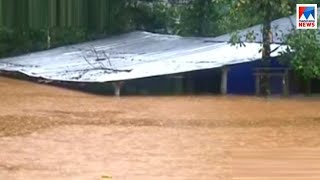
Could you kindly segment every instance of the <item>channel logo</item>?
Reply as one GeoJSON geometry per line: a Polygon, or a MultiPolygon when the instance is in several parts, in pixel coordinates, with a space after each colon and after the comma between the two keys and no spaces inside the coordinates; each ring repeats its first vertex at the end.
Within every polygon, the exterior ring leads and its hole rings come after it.
{"type": "Polygon", "coordinates": [[[296,28],[299,29],[317,29],[317,4],[297,4],[296,7],[296,28]]]}

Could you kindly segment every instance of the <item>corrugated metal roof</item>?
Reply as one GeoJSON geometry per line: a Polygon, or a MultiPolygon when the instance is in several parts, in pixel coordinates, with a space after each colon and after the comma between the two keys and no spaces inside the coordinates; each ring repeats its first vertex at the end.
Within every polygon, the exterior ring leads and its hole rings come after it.
{"type": "MultiPolygon", "coordinates": [[[[163,35],[144,32],[134,32],[101,40],[75,45],[68,46],[29,54],[21,56],[3,59],[0,62],[0,70],[13,71],[20,72],[33,77],[39,77],[53,80],[83,82],[105,82],[116,81],[179,73],[198,70],[214,68],[232,64],[241,63],[255,60],[261,57],[260,49],[261,45],[257,43],[246,43],[246,47],[240,47],[232,46],[224,42],[220,43],[208,42],[209,39],[203,38],[188,38],[170,35],[163,35]]],[[[277,57],[278,51],[285,47],[281,47],[276,51],[271,54],[277,57]]],[[[273,50],[279,45],[272,45],[273,50]]]]}

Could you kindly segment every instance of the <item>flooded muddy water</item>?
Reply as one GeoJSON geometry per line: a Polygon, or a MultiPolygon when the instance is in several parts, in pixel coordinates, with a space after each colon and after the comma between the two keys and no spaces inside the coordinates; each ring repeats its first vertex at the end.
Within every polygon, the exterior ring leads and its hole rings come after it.
{"type": "Polygon", "coordinates": [[[102,179],[103,175],[111,179],[188,179],[192,180],[197,179],[211,180],[220,179],[266,179],[270,180],[297,179],[305,180],[320,179],[320,98],[310,98],[298,97],[285,99],[277,98],[262,98],[243,96],[231,96],[225,97],[211,96],[127,96],[119,98],[108,96],[95,95],[49,86],[5,78],[0,78],[0,180],[26,180],[24,179],[41,180],[45,179],[54,180],[91,180],[102,179]]]}

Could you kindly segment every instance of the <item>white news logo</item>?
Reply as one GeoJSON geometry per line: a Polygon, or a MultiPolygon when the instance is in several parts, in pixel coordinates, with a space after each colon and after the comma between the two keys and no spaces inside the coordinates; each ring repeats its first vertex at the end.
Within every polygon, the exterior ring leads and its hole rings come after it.
{"type": "Polygon", "coordinates": [[[296,28],[299,29],[317,29],[317,4],[297,4],[296,9],[296,28]]]}

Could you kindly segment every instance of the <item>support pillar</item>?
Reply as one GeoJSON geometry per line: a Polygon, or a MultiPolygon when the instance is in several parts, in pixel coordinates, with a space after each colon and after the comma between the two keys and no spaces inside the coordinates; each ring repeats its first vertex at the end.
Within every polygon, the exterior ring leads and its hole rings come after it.
{"type": "Polygon", "coordinates": [[[221,93],[222,95],[226,95],[228,92],[227,93],[228,89],[228,75],[229,67],[225,66],[223,66],[221,70],[222,70],[221,81],[221,93]]]}
{"type": "Polygon", "coordinates": [[[181,75],[182,76],[177,76],[175,79],[175,93],[179,95],[180,94],[183,92],[183,76],[181,75]]]}
{"type": "Polygon", "coordinates": [[[185,81],[186,81],[186,85],[187,93],[192,94],[194,90],[194,83],[191,75],[188,75],[185,81]]]}
{"type": "Polygon", "coordinates": [[[289,96],[289,76],[288,78],[289,75],[288,70],[286,70],[283,76],[283,95],[285,96],[289,96]]]}
{"type": "Polygon", "coordinates": [[[114,90],[114,95],[118,97],[120,97],[121,93],[121,87],[123,86],[124,82],[120,81],[118,82],[113,82],[114,90]]]}
{"type": "Polygon", "coordinates": [[[182,75],[170,75],[172,76],[167,76],[174,81],[173,82],[174,93],[178,95],[179,94],[183,93],[184,91],[184,76],[182,75]]]}
{"type": "Polygon", "coordinates": [[[256,80],[255,85],[255,92],[256,96],[260,96],[260,75],[257,74],[256,77],[256,78],[255,82],[256,80]]]}

